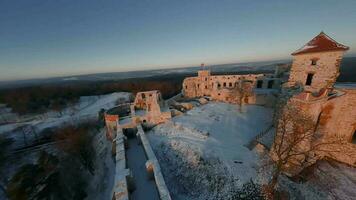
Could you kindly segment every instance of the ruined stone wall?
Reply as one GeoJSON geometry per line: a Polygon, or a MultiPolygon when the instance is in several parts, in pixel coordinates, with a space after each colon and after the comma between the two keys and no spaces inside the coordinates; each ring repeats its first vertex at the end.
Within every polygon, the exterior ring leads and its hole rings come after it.
{"type": "MultiPolygon", "coordinates": [[[[239,93],[237,88],[242,81],[250,81],[250,87],[253,88],[256,86],[256,82],[266,76],[262,74],[252,75],[254,74],[242,75],[224,75],[212,76],[205,70],[198,72],[198,76],[186,78],[183,82],[183,89],[182,94],[187,98],[193,98],[205,96],[211,96],[215,100],[232,103],[238,103],[239,99],[239,93]]],[[[250,95],[245,98],[244,102],[249,103],[253,103],[256,101],[256,97],[254,95],[250,95]]],[[[279,84],[276,81],[274,85],[279,84]]]]}
{"type": "Polygon", "coordinates": [[[138,129],[138,133],[137,134],[141,142],[144,149],[147,160],[146,164],[146,169],[148,173],[153,173],[154,178],[157,189],[161,200],[171,200],[170,192],[169,191],[167,187],[158,161],[152,148],[148,139],[145,134],[141,125],[138,125],[137,128],[138,129]]]}
{"type": "Polygon", "coordinates": [[[324,132],[326,136],[337,134],[338,136],[342,137],[351,142],[354,131],[356,124],[356,89],[342,89],[343,92],[346,92],[343,95],[329,100],[323,107],[322,113],[320,117],[320,123],[319,127],[320,131],[324,132]]]}
{"type": "Polygon", "coordinates": [[[342,57],[344,52],[342,51],[331,51],[327,52],[321,52],[296,55],[294,55],[293,62],[290,73],[289,82],[294,83],[299,83],[305,86],[305,90],[314,92],[318,92],[320,89],[328,87],[333,86],[339,74],[339,68],[342,57]],[[312,82],[310,86],[305,85],[307,78],[308,73],[314,74],[313,77],[312,82]],[[316,65],[312,65],[312,60],[316,60],[316,65]]]}
{"type": "Polygon", "coordinates": [[[151,111],[154,112],[160,113],[160,109],[159,102],[162,101],[161,93],[159,91],[153,90],[155,91],[151,91],[141,92],[137,93],[135,98],[134,105],[137,108],[142,109],[146,109],[151,111]]]}
{"type": "Polygon", "coordinates": [[[344,89],[341,91],[345,92],[342,96],[331,99],[324,104],[320,116],[319,121],[318,128],[317,132],[321,134],[325,142],[332,140],[336,137],[345,142],[341,145],[330,145],[326,147],[329,153],[325,155],[341,162],[346,163],[350,165],[356,166],[356,144],[353,144],[352,141],[356,128],[356,89],[344,89]]]}
{"type": "MultiPolygon", "coordinates": [[[[315,124],[314,138],[305,139],[299,147],[301,152],[309,147],[323,143],[317,151],[311,153],[307,163],[301,164],[303,157],[299,160],[295,159],[290,161],[286,166],[287,172],[292,175],[297,173],[317,160],[323,158],[330,158],[349,165],[356,166],[356,144],[352,143],[352,142],[356,128],[356,89],[337,89],[330,95],[322,96],[319,98],[305,96],[306,92],[293,96],[288,103],[298,107],[300,111],[307,114],[315,124]]],[[[276,138],[278,141],[278,133],[276,138]]],[[[270,153],[273,157],[273,152],[270,153]]]]}
{"type": "Polygon", "coordinates": [[[134,107],[139,109],[143,109],[145,113],[145,114],[141,116],[137,116],[137,117],[136,121],[141,122],[145,122],[151,124],[157,124],[162,123],[166,121],[171,118],[171,114],[164,100],[162,99],[161,94],[159,91],[148,91],[146,92],[141,92],[137,93],[134,103],[134,107]]]}
{"type": "Polygon", "coordinates": [[[118,120],[119,120],[119,116],[117,115],[113,115],[107,114],[105,113],[104,115],[106,127],[106,136],[108,140],[113,140],[116,136],[118,120]]]}

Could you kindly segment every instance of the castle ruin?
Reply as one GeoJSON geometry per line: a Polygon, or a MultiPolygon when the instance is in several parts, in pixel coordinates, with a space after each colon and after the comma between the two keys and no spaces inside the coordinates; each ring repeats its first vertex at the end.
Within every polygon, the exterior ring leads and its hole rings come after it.
{"type": "MultiPolygon", "coordinates": [[[[288,101],[287,105],[294,106],[310,117],[315,127],[310,137],[304,139],[299,147],[299,151],[310,149],[316,145],[322,145],[322,150],[308,152],[308,155],[304,155],[292,160],[286,164],[286,168],[289,174],[293,175],[298,173],[307,166],[313,164],[317,159],[328,158],[354,166],[356,166],[356,144],[355,140],[356,134],[356,87],[346,87],[342,85],[335,85],[339,73],[341,60],[348,47],[338,43],[322,32],[301,48],[293,53],[293,61],[288,81],[282,86],[282,94],[294,93],[288,101]]],[[[276,132],[277,139],[281,137],[281,133],[276,132]]],[[[275,150],[272,148],[272,158],[276,158],[273,154],[275,150]]],[[[300,134],[295,132],[292,134],[300,134]]]]}

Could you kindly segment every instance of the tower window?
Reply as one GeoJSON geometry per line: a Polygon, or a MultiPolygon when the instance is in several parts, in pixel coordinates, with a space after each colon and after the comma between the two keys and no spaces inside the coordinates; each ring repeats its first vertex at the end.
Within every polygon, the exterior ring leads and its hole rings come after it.
{"type": "Polygon", "coordinates": [[[223,86],[226,87],[226,82],[225,83],[224,81],[223,86]]]}
{"type": "Polygon", "coordinates": [[[188,89],[188,86],[185,86],[185,89],[188,89]]]}
{"type": "Polygon", "coordinates": [[[205,78],[205,81],[209,80],[207,79],[209,78],[205,78]]]}
{"type": "Polygon", "coordinates": [[[232,87],[232,83],[230,81],[229,86],[230,87],[232,87]]]}
{"type": "Polygon", "coordinates": [[[222,87],[221,86],[220,82],[219,84],[218,82],[218,88],[222,87]]]}
{"type": "Polygon", "coordinates": [[[257,88],[262,88],[263,81],[262,80],[258,80],[257,83],[257,88]]]}
{"type": "Polygon", "coordinates": [[[208,86],[205,86],[205,89],[208,89],[208,86]]]}
{"type": "Polygon", "coordinates": [[[310,85],[312,84],[312,80],[314,75],[313,73],[308,73],[305,85],[311,86],[310,85]]]}
{"type": "Polygon", "coordinates": [[[200,84],[198,84],[197,86],[199,89],[200,85],[200,84]]]}
{"type": "Polygon", "coordinates": [[[311,65],[316,65],[317,63],[317,59],[312,59],[311,61],[311,65]]]}

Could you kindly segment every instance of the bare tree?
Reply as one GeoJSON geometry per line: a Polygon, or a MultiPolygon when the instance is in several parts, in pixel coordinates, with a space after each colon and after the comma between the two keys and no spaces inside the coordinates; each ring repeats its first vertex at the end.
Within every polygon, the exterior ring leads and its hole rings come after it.
{"type": "Polygon", "coordinates": [[[325,140],[315,132],[317,124],[309,115],[297,107],[289,103],[277,111],[277,121],[275,136],[271,151],[271,155],[274,162],[273,168],[272,177],[266,189],[267,197],[272,198],[279,178],[282,173],[295,170],[299,167],[306,166],[315,163],[316,160],[321,158],[322,155],[326,155],[336,151],[326,147],[333,145],[341,145],[347,141],[345,141],[339,138],[334,138],[325,140]]]}

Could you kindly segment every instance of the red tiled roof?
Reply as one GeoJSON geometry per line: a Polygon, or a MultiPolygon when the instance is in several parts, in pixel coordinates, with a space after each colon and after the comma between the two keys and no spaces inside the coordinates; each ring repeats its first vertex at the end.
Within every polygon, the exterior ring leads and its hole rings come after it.
{"type": "Polygon", "coordinates": [[[328,51],[341,50],[345,51],[349,49],[350,48],[337,42],[325,34],[326,33],[321,32],[321,33],[308,42],[308,43],[301,48],[291,54],[293,55],[297,55],[306,53],[319,52],[328,51]]]}

